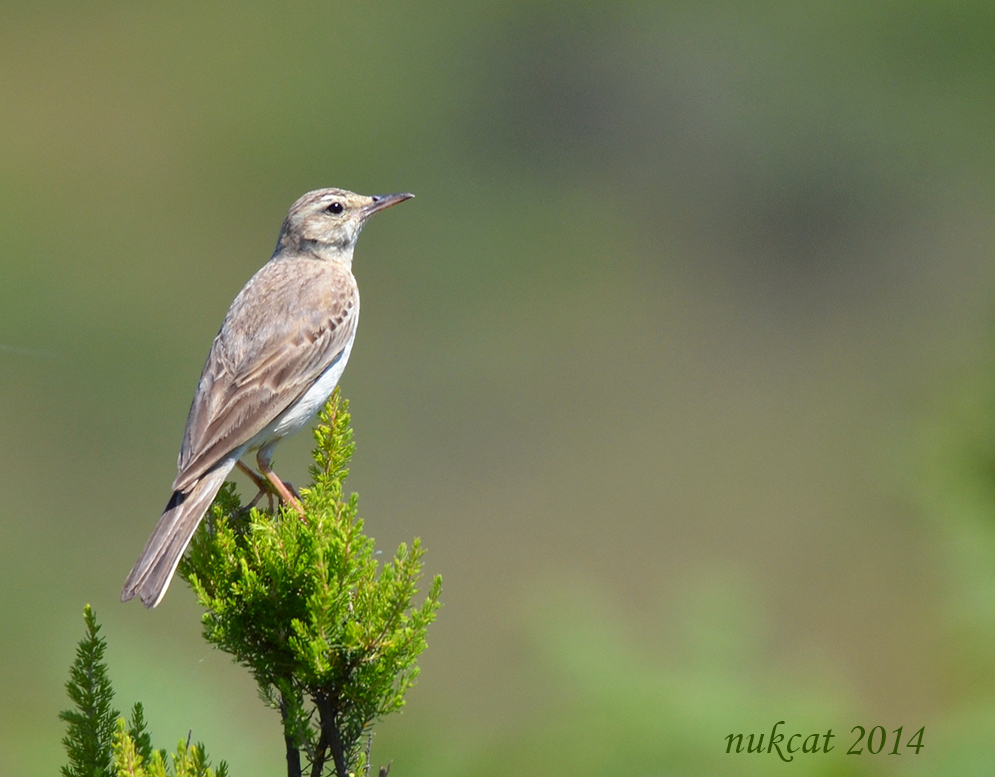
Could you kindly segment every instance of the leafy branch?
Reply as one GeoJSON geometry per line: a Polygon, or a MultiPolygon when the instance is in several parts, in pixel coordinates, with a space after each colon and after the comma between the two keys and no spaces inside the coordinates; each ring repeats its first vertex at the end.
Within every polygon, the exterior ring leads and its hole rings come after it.
{"type": "MultiPolygon", "coordinates": [[[[420,606],[413,604],[421,578],[423,549],[418,539],[400,546],[390,561],[380,564],[373,540],[364,534],[355,493],[345,498],[343,486],[354,447],[347,404],[336,390],[321,414],[316,428],[312,485],[302,491],[303,518],[294,510],[264,511],[243,507],[232,483],[225,484],[179,567],[204,609],[203,636],[249,670],[259,686],[261,700],[281,713],[288,777],[368,774],[371,728],[376,720],[403,707],[405,694],[418,677],[417,658],[426,647],[427,629],[440,606],[441,578],[433,579],[420,606]]],[[[167,753],[153,750],[140,705],[136,705],[129,725],[110,705],[113,695],[103,662],[104,644],[91,610],[86,608],[87,637],[82,641],[68,688],[77,710],[61,715],[70,725],[65,743],[70,759],[63,777],[167,777],[167,753]]],[[[175,777],[226,777],[225,763],[211,771],[202,746],[181,743],[171,758],[175,777]]]]}

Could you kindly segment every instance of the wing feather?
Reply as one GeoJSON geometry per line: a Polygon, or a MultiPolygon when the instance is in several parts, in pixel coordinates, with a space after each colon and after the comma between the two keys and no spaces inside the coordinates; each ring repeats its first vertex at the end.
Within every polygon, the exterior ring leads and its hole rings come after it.
{"type": "Polygon", "coordinates": [[[353,337],[358,320],[359,302],[358,291],[352,273],[343,265],[300,256],[272,261],[259,270],[234,301],[206,361],[187,421],[174,489],[183,491],[232,451],[248,442],[294,404],[339,357],[353,337]]]}

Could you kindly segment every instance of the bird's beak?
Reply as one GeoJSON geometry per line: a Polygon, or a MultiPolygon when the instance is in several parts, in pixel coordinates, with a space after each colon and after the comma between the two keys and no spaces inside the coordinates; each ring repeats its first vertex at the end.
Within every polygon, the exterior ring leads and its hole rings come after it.
{"type": "Polygon", "coordinates": [[[394,193],[396,194],[378,195],[372,195],[373,202],[365,206],[362,210],[364,218],[367,218],[375,213],[414,197],[412,193],[394,193]]]}

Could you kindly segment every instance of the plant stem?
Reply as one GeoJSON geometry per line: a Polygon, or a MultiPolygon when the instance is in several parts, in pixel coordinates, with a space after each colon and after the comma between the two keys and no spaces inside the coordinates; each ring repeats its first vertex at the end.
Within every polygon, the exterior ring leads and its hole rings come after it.
{"type": "Polygon", "coordinates": [[[281,697],[280,707],[281,715],[284,725],[284,736],[288,773],[288,777],[302,777],[302,770],[300,752],[298,747],[294,740],[294,737],[287,733],[288,729],[288,711],[286,701],[281,697]]]}
{"type": "Polygon", "coordinates": [[[336,713],[337,703],[335,699],[321,694],[313,697],[319,713],[319,721],[321,729],[321,739],[330,749],[338,777],[349,777],[348,766],[341,736],[336,724],[336,713]]]}

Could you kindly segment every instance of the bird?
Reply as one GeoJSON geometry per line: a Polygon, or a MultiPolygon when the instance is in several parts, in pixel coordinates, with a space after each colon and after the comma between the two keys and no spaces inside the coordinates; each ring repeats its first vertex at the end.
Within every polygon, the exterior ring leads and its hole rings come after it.
{"type": "Polygon", "coordinates": [[[283,502],[303,513],[301,503],[270,466],[275,445],[309,423],[335,389],[351,353],[357,329],[360,300],[352,265],[355,243],[369,217],[414,196],[410,193],[364,196],[343,189],[327,188],[306,193],[292,205],[283,223],[272,258],[256,272],[232,302],[206,360],[187,419],[171,498],[122,589],[121,600],[127,602],[137,595],[148,609],[157,606],[164,596],[185,549],[228,474],[238,464],[262,490],[274,489],[283,502]],[[250,451],[255,451],[260,477],[240,460],[250,451]]]}

